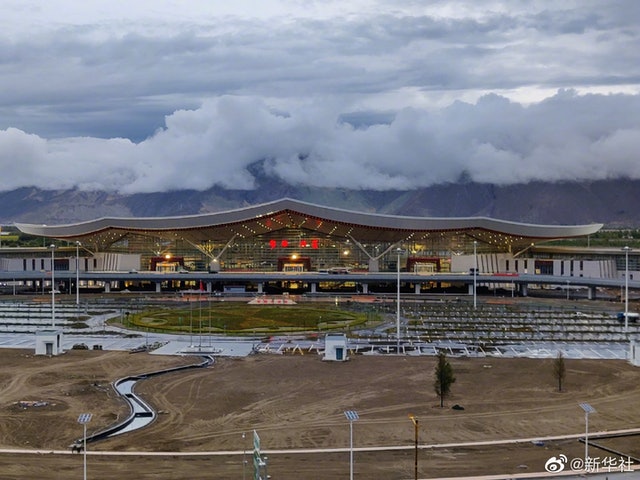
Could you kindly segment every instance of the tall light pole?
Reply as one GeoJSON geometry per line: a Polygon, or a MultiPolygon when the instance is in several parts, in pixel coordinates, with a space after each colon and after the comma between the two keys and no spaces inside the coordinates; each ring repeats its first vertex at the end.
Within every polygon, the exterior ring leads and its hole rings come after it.
{"type": "Polygon", "coordinates": [[[473,244],[474,250],[474,258],[473,281],[473,306],[475,310],[477,306],[477,297],[476,293],[477,287],[477,272],[478,268],[477,255],[477,241],[474,240],[473,244]]]}
{"type": "Polygon", "coordinates": [[[628,294],[629,264],[628,260],[629,256],[630,247],[626,245],[623,249],[625,253],[625,309],[624,313],[625,317],[625,333],[628,333],[628,317],[629,313],[628,308],[628,294]]]}
{"type": "Polygon", "coordinates": [[[81,244],[79,241],[75,241],[76,247],[76,304],[78,307],[80,302],[79,291],[79,264],[80,266],[79,259],[79,248],[81,244]]]}
{"type": "Polygon", "coordinates": [[[246,444],[245,440],[246,436],[244,431],[242,434],[243,452],[243,477],[242,475],[243,480],[245,480],[246,476],[246,463],[247,465],[246,456],[246,444]]]}
{"type": "Polygon", "coordinates": [[[409,415],[409,419],[410,418],[414,425],[414,446],[415,444],[414,453],[414,476],[415,480],[418,480],[418,444],[419,438],[418,433],[419,435],[418,424],[418,418],[413,415],[409,415]]]}
{"type": "Polygon", "coordinates": [[[584,464],[586,469],[588,465],[588,418],[590,413],[594,413],[597,411],[588,403],[580,403],[579,405],[585,413],[585,457],[584,464]]]}
{"type": "Polygon", "coordinates": [[[83,424],[83,457],[84,455],[83,462],[83,479],[86,480],[87,478],[87,474],[86,455],[87,451],[86,444],[87,435],[86,433],[87,429],[87,425],[92,417],[92,413],[82,413],[78,418],[78,423],[83,424]]]}
{"type": "Polygon", "coordinates": [[[349,410],[344,412],[345,416],[349,422],[350,426],[350,480],[353,480],[353,474],[354,470],[353,465],[354,465],[353,458],[353,422],[359,419],[359,416],[357,412],[353,410],[349,410]]]}
{"type": "Polygon", "coordinates": [[[52,323],[52,327],[55,327],[55,261],[54,254],[56,246],[52,243],[49,248],[51,249],[51,301],[52,323]]]}
{"type": "Polygon", "coordinates": [[[402,248],[397,248],[396,253],[397,251],[397,313],[396,324],[397,346],[397,354],[400,354],[400,257],[402,252],[402,248]]]}

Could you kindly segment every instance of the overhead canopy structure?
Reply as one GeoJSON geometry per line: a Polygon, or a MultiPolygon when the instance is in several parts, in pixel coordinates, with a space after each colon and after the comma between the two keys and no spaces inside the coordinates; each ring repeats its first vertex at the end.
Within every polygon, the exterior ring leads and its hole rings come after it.
{"type": "Polygon", "coordinates": [[[396,243],[406,241],[425,241],[435,236],[448,237],[463,235],[501,251],[508,251],[524,248],[532,243],[557,239],[584,236],[595,233],[602,228],[602,224],[563,226],[530,224],[498,220],[485,217],[453,218],[430,218],[364,213],[322,206],[286,198],[272,202],[228,211],[188,216],[144,218],[113,218],[107,217],[85,222],[56,226],[28,224],[16,224],[23,233],[70,241],[79,241],[98,250],[108,250],[110,246],[133,234],[169,240],[183,240],[193,245],[199,245],[209,242],[226,242],[233,238],[247,238],[268,235],[279,231],[292,229],[335,238],[350,238],[360,242],[396,243]]]}

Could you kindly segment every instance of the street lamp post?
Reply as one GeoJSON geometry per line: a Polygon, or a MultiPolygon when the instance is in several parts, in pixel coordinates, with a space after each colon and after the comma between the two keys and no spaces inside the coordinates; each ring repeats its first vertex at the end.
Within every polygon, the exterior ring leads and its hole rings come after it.
{"type": "Polygon", "coordinates": [[[402,248],[397,248],[396,253],[397,251],[397,312],[396,325],[397,347],[397,354],[400,354],[400,257],[402,252],[402,248]]]}
{"type": "Polygon", "coordinates": [[[243,480],[245,480],[246,476],[246,463],[247,465],[246,458],[246,444],[245,440],[246,436],[244,431],[242,434],[243,452],[243,472],[242,476],[243,480]]]}
{"type": "Polygon", "coordinates": [[[52,327],[55,327],[55,261],[54,254],[56,246],[52,243],[49,248],[51,249],[51,301],[52,323],[52,327]]]}
{"type": "Polygon", "coordinates": [[[579,405],[585,413],[585,459],[584,461],[585,469],[587,469],[588,463],[588,424],[588,418],[590,413],[594,413],[597,411],[588,403],[580,403],[579,405]]]}
{"type": "Polygon", "coordinates": [[[477,241],[473,241],[474,251],[474,258],[473,281],[473,306],[475,310],[477,306],[477,296],[476,292],[477,288],[477,272],[478,268],[477,255],[477,241]]]}
{"type": "Polygon", "coordinates": [[[86,433],[87,429],[87,425],[92,417],[92,413],[82,413],[78,418],[78,423],[83,424],[83,479],[86,480],[87,478],[87,472],[86,455],[87,451],[86,444],[87,435],[86,433]]]}
{"type": "Polygon", "coordinates": [[[349,422],[350,426],[350,480],[353,480],[354,467],[353,456],[353,422],[359,419],[359,416],[357,412],[353,410],[349,410],[344,412],[345,416],[349,422]]]}
{"type": "Polygon", "coordinates": [[[628,308],[628,296],[629,262],[628,262],[630,247],[626,245],[623,249],[625,253],[625,308],[624,312],[625,318],[625,333],[628,333],[628,317],[629,313],[628,308]]]}
{"type": "Polygon", "coordinates": [[[79,292],[79,264],[80,266],[79,259],[79,248],[81,244],[78,240],[75,242],[76,246],[76,304],[79,308],[80,299],[79,292]]]}
{"type": "Polygon", "coordinates": [[[418,433],[419,435],[418,424],[418,418],[413,415],[409,415],[409,419],[410,418],[414,425],[414,446],[415,444],[414,453],[414,476],[415,480],[418,480],[418,446],[419,440],[418,433]]]}

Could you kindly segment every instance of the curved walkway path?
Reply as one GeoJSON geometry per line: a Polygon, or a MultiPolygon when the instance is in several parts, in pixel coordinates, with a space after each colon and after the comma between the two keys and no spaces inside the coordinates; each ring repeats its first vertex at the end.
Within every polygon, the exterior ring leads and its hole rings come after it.
{"type": "Polygon", "coordinates": [[[134,389],[137,382],[151,377],[173,372],[196,368],[204,368],[210,366],[215,361],[212,356],[204,355],[204,360],[200,363],[176,367],[172,368],[138,375],[125,377],[114,382],[113,386],[117,393],[124,398],[129,405],[130,409],[130,414],[125,420],[84,438],[84,437],[77,439],[72,446],[72,451],[77,451],[82,448],[84,442],[93,442],[142,428],[152,423],[157,418],[157,412],[146,402],[142,398],[135,394],[134,389]]]}

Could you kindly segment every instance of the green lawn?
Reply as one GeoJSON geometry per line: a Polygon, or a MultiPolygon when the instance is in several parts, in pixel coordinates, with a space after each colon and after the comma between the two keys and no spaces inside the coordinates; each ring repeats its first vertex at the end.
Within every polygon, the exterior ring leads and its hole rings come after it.
{"type": "Polygon", "coordinates": [[[173,308],[152,309],[139,312],[129,316],[127,327],[153,331],[240,334],[251,334],[311,332],[352,329],[378,317],[375,313],[364,311],[356,311],[333,305],[316,305],[312,306],[290,305],[248,305],[244,303],[230,303],[202,304],[195,302],[189,305],[183,305],[173,308]]]}

